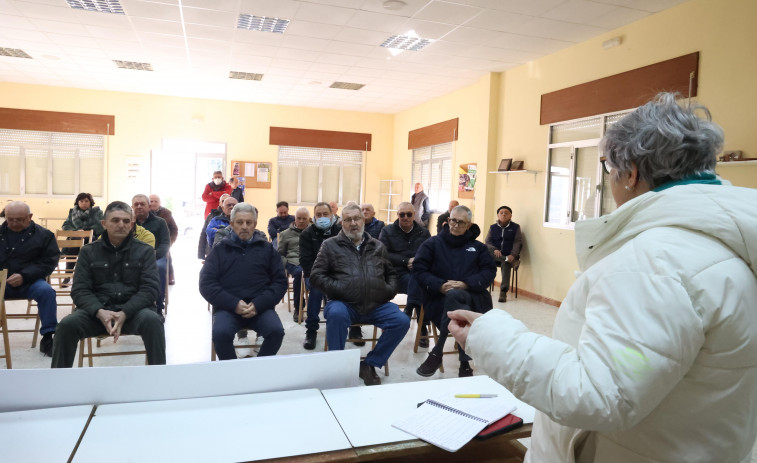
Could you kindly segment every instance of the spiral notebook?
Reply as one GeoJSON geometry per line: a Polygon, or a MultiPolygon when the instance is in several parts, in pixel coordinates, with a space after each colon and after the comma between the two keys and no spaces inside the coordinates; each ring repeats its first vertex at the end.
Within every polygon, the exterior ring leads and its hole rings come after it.
{"type": "Polygon", "coordinates": [[[438,398],[429,399],[424,402],[408,416],[391,424],[396,428],[415,436],[427,442],[450,452],[455,452],[468,442],[487,426],[515,410],[516,406],[510,401],[504,398],[459,399],[450,395],[438,398]]]}

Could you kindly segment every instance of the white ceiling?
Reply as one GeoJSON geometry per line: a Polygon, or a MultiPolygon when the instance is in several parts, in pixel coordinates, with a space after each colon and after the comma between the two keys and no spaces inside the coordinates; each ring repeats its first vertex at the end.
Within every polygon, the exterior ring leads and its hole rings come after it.
{"type": "Polygon", "coordinates": [[[555,52],[683,2],[685,0],[404,0],[405,6],[394,11],[383,7],[384,0],[120,0],[126,15],[74,10],[63,0],[0,0],[0,47],[22,49],[34,59],[0,56],[0,81],[94,89],[386,113],[396,113],[475,82],[485,73],[503,71],[555,52]],[[282,34],[236,29],[239,13],[291,19],[288,29],[282,34]],[[391,35],[405,35],[411,30],[435,42],[420,51],[405,51],[395,56],[379,45],[391,35]],[[154,72],[118,69],[112,59],[150,63],[154,72]],[[228,79],[230,70],[265,74],[261,82],[228,79]],[[360,91],[328,88],[335,81],[366,84],[360,91]]]}

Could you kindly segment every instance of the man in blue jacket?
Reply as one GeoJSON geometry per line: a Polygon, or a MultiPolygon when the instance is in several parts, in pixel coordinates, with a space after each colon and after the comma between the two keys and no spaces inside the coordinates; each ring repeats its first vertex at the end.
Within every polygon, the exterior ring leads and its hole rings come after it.
{"type": "Polygon", "coordinates": [[[259,234],[254,233],[257,222],[257,210],[249,203],[238,203],[231,212],[231,233],[212,250],[200,273],[200,293],[214,308],[212,340],[219,360],[236,359],[236,354],[233,345],[234,336],[241,329],[252,329],[265,339],[257,356],[276,355],[284,338],[284,328],[274,308],[287,291],[288,283],[280,257],[275,249],[259,234]]]}
{"type": "Polygon", "coordinates": [[[234,197],[227,197],[221,204],[221,206],[223,213],[212,218],[206,228],[206,235],[209,248],[213,248],[214,246],[216,233],[221,229],[225,228],[230,225],[230,215],[233,208],[238,202],[234,197]]]}
{"type": "Polygon", "coordinates": [[[5,299],[32,299],[37,302],[41,328],[40,351],[47,356],[52,356],[53,338],[57,324],[57,311],[56,292],[45,280],[58,265],[60,252],[54,233],[34,223],[29,206],[25,202],[15,201],[8,204],[4,209],[6,222],[0,225],[0,269],[8,269],[5,299]]]}
{"type": "MultiPolygon", "coordinates": [[[[479,227],[472,222],[472,212],[465,206],[460,205],[452,209],[448,223],[439,234],[425,241],[418,250],[413,263],[413,273],[417,281],[424,291],[424,313],[440,330],[439,338],[426,360],[416,371],[421,376],[432,376],[441,365],[444,345],[449,333],[448,328],[450,320],[447,315],[447,311],[461,309],[484,313],[491,309],[493,305],[488,289],[496,275],[496,265],[490,254],[486,245],[476,240],[480,233],[479,227]]],[[[458,346],[460,363],[459,377],[472,376],[473,371],[469,364],[470,358],[464,351],[462,346],[458,346]]]]}

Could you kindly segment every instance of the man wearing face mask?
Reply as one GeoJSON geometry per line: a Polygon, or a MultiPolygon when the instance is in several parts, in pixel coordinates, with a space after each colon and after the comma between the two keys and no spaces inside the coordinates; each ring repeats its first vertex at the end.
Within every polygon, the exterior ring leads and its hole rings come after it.
{"type": "Polygon", "coordinates": [[[202,195],[202,200],[207,203],[203,217],[207,217],[212,210],[218,208],[220,199],[223,194],[232,195],[232,186],[225,182],[221,171],[215,171],[213,174],[213,178],[211,182],[206,185],[202,195]]]}
{"type": "Polygon", "coordinates": [[[306,336],[303,345],[305,349],[311,350],[315,348],[320,319],[319,314],[324,295],[321,291],[310,286],[310,273],[319,251],[324,240],[336,236],[342,228],[337,224],[329,204],[324,202],[318,202],[314,208],[314,223],[306,228],[300,235],[299,242],[300,263],[305,279],[306,286],[310,292],[307,303],[306,336]]]}

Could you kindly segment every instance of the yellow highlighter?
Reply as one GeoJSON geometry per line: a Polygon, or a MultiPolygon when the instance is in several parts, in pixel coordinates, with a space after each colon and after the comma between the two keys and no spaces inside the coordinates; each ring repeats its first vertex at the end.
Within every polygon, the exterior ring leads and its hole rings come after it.
{"type": "Polygon", "coordinates": [[[497,397],[497,394],[457,394],[453,397],[458,398],[493,398],[497,397]]]}

